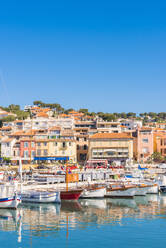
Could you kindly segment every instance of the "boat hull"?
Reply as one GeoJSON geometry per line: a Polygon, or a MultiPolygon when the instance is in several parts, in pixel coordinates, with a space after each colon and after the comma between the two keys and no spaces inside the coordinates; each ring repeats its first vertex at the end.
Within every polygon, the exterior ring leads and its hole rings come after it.
{"type": "Polygon", "coordinates": [[[148,187],[137,187],[137,189],[135,195],[136,196],[145,196],[146,195],[148,191],[148,187]]]}
{"type": "Polygon", "coordinates": [[[166,193],[166,186],[160,186],[160,192],[162,193],[166,193]]]}
{"type": "Polygon", "coordinates": [[[12,196],[14,197],[0,198],[0,208],[6,208],[13,209],[17,209],[18,204],[21,202],[21,198],[17,196],[12,196]]]}
{"type": "Polygon", "coordinates": [[[69,190],[67,191],[61,191],[60,194],[61,200],[78,200],[82,192],[82,190],[69,190]]]}
{"type": "Polygon", "coordinates": [[[118,190],[114,189],[115,190],[107,189],[107,191],[105,197],[118,197],[129,198],[133,198],[135,194],[136,190],[136,188],[128,188],[124,189],[116,189],[118,190]]]}
{"type": "Polygon", "coordinates": [[[22,194],[22,202],[40,203],[60,203],[60,192],[46,193],[43,194],[43,191],[42,193],[40,192],[34,193],[34,192],[32,193],[26,193],[22,194]]]}
{"type": "Polygon", "coordinates": [[[148,188],[147,194],[158,194],[159,190],[159,189],[158,185],[152,185],[152,186],[148,188]]]}
{"type": "Polygon", "coordinates": [[[104,197],[106,193],[106,189],[104,188],[101,188],[97,189],[91,189],[87,190],[89,189],[83,191],[80,197],[81,198],[102,198],[104,197]]]}

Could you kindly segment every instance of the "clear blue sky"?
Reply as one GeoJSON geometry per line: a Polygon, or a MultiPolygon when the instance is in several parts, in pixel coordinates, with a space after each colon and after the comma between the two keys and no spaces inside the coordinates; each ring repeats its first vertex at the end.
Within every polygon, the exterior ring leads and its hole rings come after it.
{"type": "Polygon", "coordinates": [[[22,0],[0,1],[0,105],[7,105],[13,103],[22,105],[32,104],[33,100],[41,100],[47,102],[57,102],[66,108],[71,107],[77,109],[81,107],[87,108],[91,111],[124,112],[166,111],[166,1],[162,0],[107,0],[93,0],[59,0],[30,0],[26,1],[22,0]]]}

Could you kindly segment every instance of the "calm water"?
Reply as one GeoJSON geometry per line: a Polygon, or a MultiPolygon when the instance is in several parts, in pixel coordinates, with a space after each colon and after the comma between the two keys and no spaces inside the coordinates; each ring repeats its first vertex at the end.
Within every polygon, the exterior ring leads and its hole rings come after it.
{"type": "Polygon", "coordinates": [[[17,211],[11,210],[0,210],[0,235],[1,247],[36,247],[34,248],[43,247],[80,247],[78,248],[85,247],[116,247],[118,248],[123,247],[163,247],[166,242],[166,195],[159,196],[157,195],[149,195],[146,197],[136,197],[132,200],[122,199],[82,200],[75,202],[62,203],[61,205],[51,204],[23,204],[17,211]]]}

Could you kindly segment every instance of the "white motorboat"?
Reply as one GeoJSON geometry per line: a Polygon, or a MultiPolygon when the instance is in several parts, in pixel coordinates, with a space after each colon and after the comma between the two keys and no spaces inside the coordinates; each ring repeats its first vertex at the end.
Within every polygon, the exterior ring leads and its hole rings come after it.
{"type": "Polygon", "coordinates": [[[51,192],[35,191],[26,191],[28,192],[24,192],[21,194],[22,202],[26,202],[39,203],[60,203],[61,199],[60,198],[60,192],[51,192]]]}
{"type": "Polygon", "coordinates": [[[133,198],[135,194],[137,189],[135,188],[137,187],[132,186],[116,185],[110,185],[107,189],[105,197],[120,197],[129,198],[133,198]]]}
{"type": "Polygon", "coordinates": [[[106,193],[106,188],[104,187],[98,187],[94,188],[88,188],[84,190],[81,194],[80,198],[104,198],[104,197],[106,193]]]}

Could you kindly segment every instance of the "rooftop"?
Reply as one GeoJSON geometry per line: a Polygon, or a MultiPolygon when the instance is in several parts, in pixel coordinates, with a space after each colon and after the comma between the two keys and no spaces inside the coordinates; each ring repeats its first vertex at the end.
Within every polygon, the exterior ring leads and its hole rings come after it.
{"type": "Polygon", "coordinates": [[[92,139],[133,139],[130,134],[126,133],[97,133],[93,135],[89,138],[92,139]]]}

